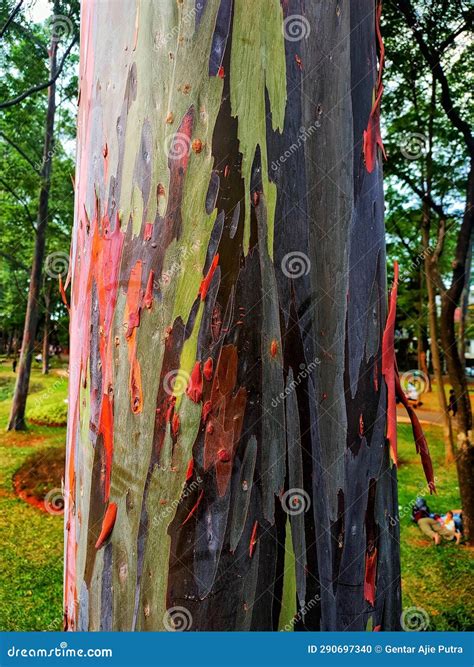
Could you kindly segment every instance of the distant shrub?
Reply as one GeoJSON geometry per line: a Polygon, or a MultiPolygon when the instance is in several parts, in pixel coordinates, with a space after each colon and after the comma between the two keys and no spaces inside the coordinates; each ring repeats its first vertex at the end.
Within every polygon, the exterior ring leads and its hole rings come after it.
{"type": "Polygon", "coordinates": [[[68,407],[66,402],[61,401],[53,403],[43,403],[39,402],[31,406],[27,411],[27,419],[32,422],[40,425],[51,426],[65,426],[67,421],[67,411],[68,407]]]}

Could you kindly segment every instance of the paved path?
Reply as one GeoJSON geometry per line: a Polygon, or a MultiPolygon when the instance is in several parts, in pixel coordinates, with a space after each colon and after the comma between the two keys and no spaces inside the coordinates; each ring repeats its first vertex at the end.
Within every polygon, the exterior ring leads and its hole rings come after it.
{"type": "MultiPolygon", "coordinates": [[[[437,412],[432,411],[421,408],[417,408],[415,411],[421,424],[433,424],[441,426],[443,425],[442,415],[437,412]]],[[[410,420],[404,407],[397,404],[397,421],[400,423],[410,423],[410,420]]]]}

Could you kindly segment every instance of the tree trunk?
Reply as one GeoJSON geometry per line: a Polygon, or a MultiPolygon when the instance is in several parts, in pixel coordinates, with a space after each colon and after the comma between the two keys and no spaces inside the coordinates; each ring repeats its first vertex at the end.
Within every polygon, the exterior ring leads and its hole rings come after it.
{"type": "Polygon", "coordinates": [[[431,379],[427,362],[426,349],[427,351],[427,343],[425,331],[424,312],[423,314],[424,300],[425,297],[423,287],[424,283],[423,276],[423,270],[420,268],[419,278],[420,294],[417,341],[417,349],[418,369],[423,373],[426,380],[426,387],[425,392],[430,394],[432,390],[431,379]]]}
{"type": "Polygon", "coordinates": [[[466,344],[466,322],[468,321],[471,280],[472,258],[472,236],[471,236],[468,253],[466,261],[465,278],[465,284],[461,295],[460,304],[460,318],[458,334],[458,349],[461,362],[465,372],[466,368],[465,350],[466,344]]]}
{"type": "Polygon", "coordinates": [[[471,162],[467,186],[466,205],[462,224],[458,237],[453,268],[453,274],[450,287],[443,292],[441,300],[442,307],[441,314],[441,339],[447,363],[449,377],[454,390],[458,408],[457,419],[457,449],[456,456],[463,513],[463,522],[466,538],[470,543],[474,538],[474,446],[472,442],[472,413],[467,381],[463,365],[459,353],[456,339],[454,317],[466,280],[465,270],[472,234],[474,211],[474,158],[471,162]]]}
{"type": "Polygon", "coordinates": [[[436,389],[439,407],[443,423],[443,436],[445,447],[445,455],[446,463],[452,463],[455,459],[454,446],[451,419],[448,410],[439,344],[438,339],[438,318],[436,310],[436,294],[432,276],[431,277],[430,257],[425,257],[425,264],[428,300],[428,318],[430,334],[430,345],[433,369],[436,382],[436,389]]]}
{"type": "Polygon", "coordinates": [[[393,426],[395,409],[391,323],[383,356],[382,341],[387,312],[382,177],[378,152],[380,81],[377,77],[375,1],[323,0],[256,3],[245,0],[141,3],[105,0],[83,4],[75,220],[72,249],[70,397],[66,474],[65,628],[77,630],[154,630],[399,629],[401,611],[397,480],[386,437],[387,396],[393,426]]]}
{"type": "MultiPolygon", "coordinates": [[[[20,357],[17,370],[17,377],[8,426],[8,430],[26,430],[25,414],[34,346],[38,323],[40,290],[45,248],[52,160],[53,138],[55,111],[55,83],[48,88],[48,101],[43,152],[43,162],[41,172],[41,185],[39,201],[33,261],[30,280],[20,357]]],[[[52,79],[56,69],[57,37],[53,35],[50,46],[49,67],[49,74],[52,79]]]]}
{"type": "Polygon", "coordinates": [[[44,300],[45,304],[45,308],[43,328],[42,357],[42,374],[45,375],[49,373],[49,336],[50,314],[50,298],[51,282],[45,287],[44,300]]]}

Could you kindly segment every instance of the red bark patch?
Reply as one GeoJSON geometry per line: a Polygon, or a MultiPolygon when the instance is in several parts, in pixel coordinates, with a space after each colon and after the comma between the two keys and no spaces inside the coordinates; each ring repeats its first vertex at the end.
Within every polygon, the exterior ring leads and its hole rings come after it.
{"type": "Polygon", "coordinates": [[[113,529],[116,520],[117,510],[117,503],[110,503],[107,508],[103,520],[101,530],[97,541],[95,547],[98,551],[104,544],[107,539],[110,535],[113,529]]]}
{"type": "Polygon", "coordinates": [[[395,333],[396,304],[399,273],[398,263],[394,262],[394,278],[389,300],[389,307],[387,319],[382,340],[382,373],[387,386],[387,438],[389,442],[391,455],[395,465],[398,461],[397,450],[397,428],[396,407],[395,384],[395,347],[394,343],[395,333]]]}
{"type": "Polygon", "coordinates": [[[185,481],[187,482],[192,478],[194,470],[194,460],[195,459],[191,458],[188,463],[188,467],[187,468],[185,481]]]}
{"type": "Polygon", "coordinates": [[[365,600],[373,606],[375,605],[375,586],[376,578],[377,556],[377,549],[374,547],[372,554],[366,554],[364,588],[364,594],[365,600]]]}
{"type": "Polygon", "coordinates": [[[150,270],[147,283],[143,302],[146,309],[151,309],[153,301],[153,294],[154,272],[150,270]]]}
{"type": "Polygon", "coordinates": [[[202,281],[199,290],[199,294],[201,298],[201,302],[205,300],[207,293],[215,271],[217,267],[219,259],[219,252],[214,257],[210,267],[205,277],[202,281]]]}
{"type": "Polygon", "coordinates": [[[107,502],[110,492],[110,485],[113,451],[113,429],[114,425],[113,406],[113,400],[107,394],[103,394],[102,398],[99,421],[99,433],[102,437],[104,456],[103,480],[104,484],[104,497],[107,502]]]}
{"type": "Polygon", "coordinates": [[[200,362],[197,360],[192,371],[188,385],[186,389],[186,393],[193,402],[197,403],[202,399],[203,383],[200,362]]]}
{"type": "Polygon", "coordinates": [[[394,376],[396,394],[406,410],[411,421],[416,450],[421,459],[422,465],[429,488],[431,494],[436,492],[433,467],[428,445],[420,423],[415,411],[410,404],[401,386],[397,365],[395,359],[394,376]]]}
{"type": "Polygon", "coordinates": [[[146,242],[152,238],[153,228],[153,223],[148,222],[145,224],[143,237],[146,242]]]}
{"type": "Polygon", "coordinates": [[[278,352],[278,343],[276,340],[272,340],[270,348],[270,353],[273,358],[276,357],[276,356],[278,352]]]}
{"type": "Polygon", "coordinates": [[[385,50],[380,28],[380,21],[382,9],[382,3],[378,2],[376,10],[376,31],[379,48],[379,64],[377,80],[374,93],[375,97],[369,117],[367,128],[364,132],[363,137],[363,150],[366,168],[369,173],[372,173],[375,167],[377,158],[377,148],[379,146],[385,159],[386,157],[380,130],[380,110],[381,100],[383,92],[382,77],[384,62],[385,50]]]}
{"type": "Polygon", "coordinates": [[[252,531],[249,546],[249,557],[252,558],[256,544],[257,540],[258,521],[255,521],[252,531]]]}
{"type": "Polygon", "coordinates": [[[233,457],[240,438],[246,403],[246,389],[241,387],[236,392],[238,351],[234,345],[223,346],[218,360],[210,397],[210,412],[205,435],[204,450],[204,466],[206,470],[213,464],[216,468],[216,478],[219,495],[224,495],[231,476],[233,457]],[[223,458],[222,451],[227,452],[223,458]]]}
{"type": "Polygon", "coordinates": [[[195,514],[200,504],[204,494],[204,490],[202,490],[195,504],[184,521],[182,522],[181,526],[184,526],[195,514]]]}
{"type": "Polygon", "coordinates": [[[206,361],[203,366],[203,372],[204,378],[208,381],[212,380],[213,368],[213,360],[210,356],[206,361]]]}

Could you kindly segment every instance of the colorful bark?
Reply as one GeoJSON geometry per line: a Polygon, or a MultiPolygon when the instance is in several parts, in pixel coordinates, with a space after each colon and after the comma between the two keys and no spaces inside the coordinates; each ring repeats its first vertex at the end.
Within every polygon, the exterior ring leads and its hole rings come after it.
{"type": "Polygon", "coordinates": [[[377,156],[369,174],[364,163],[363,138],[371,112],[376,72],[376,21],[374,0],[332,2],[217,0],[136,4],[89,1],[83,4],[76,211],[72,256],[70,404],[66,485],[66,626],[70,629],[156,630],[169,628],[175,608],[185,607],[195,630],[269,630],[292,624],[301,629],[365,629],[370,618],[384,629],[398,629],[400,608],[396,476],[386,440],[387,387],[382,340],[386,317],[383,209],[380,166],[377,156]],[[298,41],[283,38],[292,15],[303,17],[313,34],[298,41]],[[308,127],[314,128],[303,145],[281,158],[308,127]]]}

